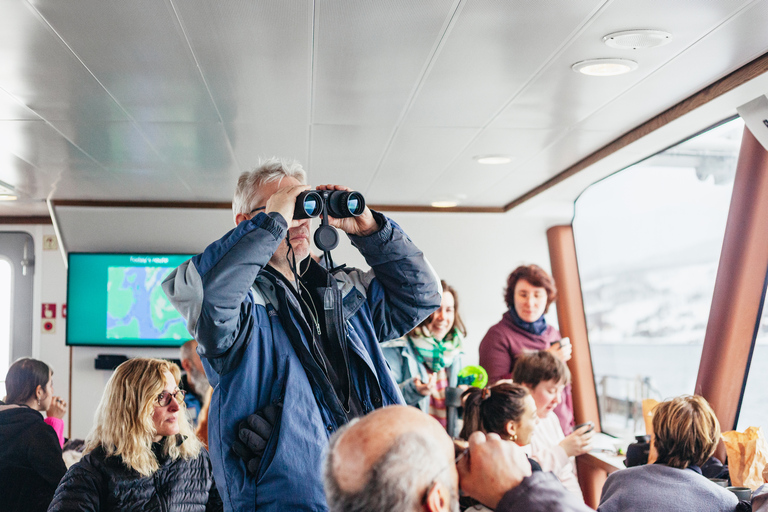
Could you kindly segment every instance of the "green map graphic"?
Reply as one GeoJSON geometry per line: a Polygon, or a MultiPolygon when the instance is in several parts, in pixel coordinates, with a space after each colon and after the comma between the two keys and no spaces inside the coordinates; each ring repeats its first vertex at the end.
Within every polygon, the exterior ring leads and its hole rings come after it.
{"type": "Polygon", "coordinates": [[[172,271],[171,267],[108,267],[107,296],[107,324],[106,335],[108,339],[186,339],[190,337],[184,320],[168,300],[161,288],[162,281],[172,271]]]}

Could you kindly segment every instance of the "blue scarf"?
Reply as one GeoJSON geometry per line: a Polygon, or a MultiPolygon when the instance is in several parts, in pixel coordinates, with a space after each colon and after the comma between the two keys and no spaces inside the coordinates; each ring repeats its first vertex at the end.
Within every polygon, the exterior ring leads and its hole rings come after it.
{"type": "Polygon", "coordinates": [[[547,329],[547,324],[543,315],[537,320],[533,322],[526,322],[520,318],[513,305],[509,310],[513,323],[518,327],[532,334],[540,335],[547,329]]]}

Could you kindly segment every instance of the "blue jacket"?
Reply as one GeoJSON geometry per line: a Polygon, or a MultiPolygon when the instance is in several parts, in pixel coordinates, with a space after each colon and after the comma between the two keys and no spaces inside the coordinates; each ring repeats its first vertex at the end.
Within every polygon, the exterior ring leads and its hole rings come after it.
{"type": "MultiPolygon", "coordinates": [[[[188,329],[198,342],[198,350],[214,390],[209,411],[209,446],[215,477],[226,510],[327,510],[321,477],[321,459],[330,435],[347,420],[334,393],[311,387],[306,372],[278,315],[279,308],[289,307],[287,303],[279,304],[276,286],[286,288],[282,281],[262,271],[288,231],[282,215],[261,213],[241,224],[171,273],[162,285],[172,303],[186,317],[188,329]],[[271,403],[282,403],[282,414],[278,417],[255,480],[247,474],[245,464],[230,450],[237,434],[237,424],[249,415],[271,403]]],[[[367,273],[353,268],[335,274],[336,284],[342,291],[351,381],[366,413],[382,405],[403,404],[397,384],[391,377],[378,342],[402,336],[440,305],[439,280],[422,254],[399,227],[385,217],[374,213],[382,229],[367,237],[349,236],[352,242],[373,269],[367,273]]],[[[296,323],[305,322],[293,293],[279,294],[291,303],[289,310],[296,323]]],[[[301,338],[300,352],[310,351],[303,329],[289,328],[301,338]]],[[[319,372],[317,365],[308,370],[319,372]]]]}

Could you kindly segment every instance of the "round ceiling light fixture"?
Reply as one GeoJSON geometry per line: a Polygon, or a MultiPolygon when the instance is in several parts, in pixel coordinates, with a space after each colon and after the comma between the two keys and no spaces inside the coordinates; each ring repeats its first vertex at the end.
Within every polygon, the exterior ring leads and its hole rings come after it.
{"type": "Polygon", "coordinates": [[[614,32],[603,37],[603,41],[608,47],[619,49],[643,49],[656,47],[665,45],[671,41],[672,35],[667,32],[658,30],[642,29],[614,32]]]}
{"type": "Polygon", "coordinates": [[[578,62],[572,65],[573,71],[592,76],[614,76],[630,72],[638,68],[637,62],[627,59],[603,58],[591,59],[578,62]]]}
{"type": "Polygon", "coordinates": [[[433,202],[432,201],[431,206],[435,208],[452,208],[458,206],[458,201],[454,200],[438,200],[433,202]]]}
{"type": "Polygon", "coordinates": [[[495,154],[497,155],[480,155],[473,157],[479,164],[490,165],[498,165],[510,163],[513,159],[507,155],[495,154]]]}

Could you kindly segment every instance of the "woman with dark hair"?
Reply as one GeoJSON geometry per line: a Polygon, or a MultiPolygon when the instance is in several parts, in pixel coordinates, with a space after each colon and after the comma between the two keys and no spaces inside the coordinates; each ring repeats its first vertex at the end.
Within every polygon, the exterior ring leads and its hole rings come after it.
{"type": "Polygon", "coordinates": [[[57,485],[67,471],[63,460],[60,441],[63,437],[63,416],[66,412],[66,403],[53,395],[52,371],[44,362],[30,358],[22,358],[13,363],[8,371],[5,382],[7,394],[4,402],[0,400],[0,511],[47,511],[57,485]],[[48,410],[48,417],[44,421],[42,413],[48,410]]]}
{"type": "Polygon", "coordinates": [[[720,427],[716,416],[706,400],[699,396],[682,396],[660,403],[653,412],[654,441],[652,445],[657,454],[656,463],[629,468],[610,474],[604,485],[598,512],[662,510],[673,512],[695,510],[702,512],[731,512],[737,509],[738,500],[734,494],[710,481],[702,475],[700,466],[712,456],[720,439],[720,427]]]}
{"type": "Polygon", "coordinates": [[[135,358],[121,364],[109,380],[96,413],[94,427],[86,440],[85,454],[80,461],[71,467],[57,488],[49,512],[75,511],[82,512],[136,511],[157,510],[182,512],[221,510],[222,503],[213,481],[211,463],[207,452],[195,436],[184,409],[184,391],[179,390],[180,371],[177,365],[161,359],[135,358]]]}
{"type": "MultiPolygon", "coordinates": [[[[540,267],[536,265],[518,266],[509,276],[505,293],[505,299],[508,309],[504,314],[500,322],[490,328],[480,344],[479,351],[479,363],[488,373],[490,382],[510,378],[516,361],[522,353],[545,350],[552,353],[565,362],[571,358],[571,346],[568,340],[563,338],[558,330],[546,322],[544,315],[557,296],[557,290],[553,279],[540,267]]],[[[555,410],[564,432],[570,433],[574,425],[570,383],[564,388],[562,401],[555,410]]]]}
{"type": "MultiPolygon", "coordinates": [[[[536,405],[533,398],[526,388],[517,384],[507,382],[481,389],[472,386],[463,393],[464,403],[464,424],[459,437],[468,441],[470,435],[475,431],[498,434],[502,439],[511,441],[522,447],[529,444],[536,428],[537,420],[536,405]]],[[[533,465],[540,469],[537,463],[533,460],[533,465]]]]}
{"type": "Polygon", "coordinates": [[[450,435],[455,436],[457,432],[457,408],[460,404],[461,389],[457,388],[458,374],[462,368],[463,340],[466,330],[459,314],[459,299],[455,289],[441,280],[443,290],[441,306],[412,331],[402,338],[381,344],[381,346],[397,383],[402,391],[406,404],[417,407],[436,418],[447,430],[450,435]]]}

